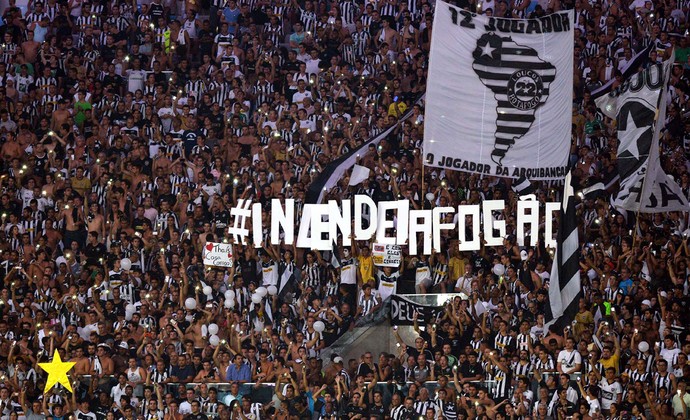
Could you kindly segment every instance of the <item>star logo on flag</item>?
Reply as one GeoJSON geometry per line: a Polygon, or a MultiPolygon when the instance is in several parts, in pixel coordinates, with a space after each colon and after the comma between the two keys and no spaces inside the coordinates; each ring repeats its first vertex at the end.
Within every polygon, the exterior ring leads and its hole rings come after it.
{"type": "Polygon", "coordinates": [[[497,49],[492,47],[491,48],[490,42],[487,40],[486,44],[484,46],[480,47],[482,52],[482,56],[486,55],[492,58],[493,58],[493,52],[497,49]]]}
{"type": "Polygon", "coordinates": [[[618,169],[621,179],[626,179],[634,173],[638,172],[647,162],[653,138],[653,127],[655,115],[655,110],[652,104],[642,100],[628,100],[619,110],[617,114],[618,128],[618,138],[631,140],[621,143],[621,149],[618,154],[618,169]]]}
{"type": "MultiPolygon", "coordinates": [[[[629,134],[626,134],[638,140],[629,143],[629,147],[625,150],[633,156],[640,159],[640,146],[645,147],[645,145],[639,145],[640,141],[643,140],[643,136],[644,132],[651,129],[649,126],[638,126],[632,113],[628,113],[627,118],[626,125],[626,129],[625,131],[629,134]]],[[[644,151],[648,153],[648,150],[644,151]]]]}

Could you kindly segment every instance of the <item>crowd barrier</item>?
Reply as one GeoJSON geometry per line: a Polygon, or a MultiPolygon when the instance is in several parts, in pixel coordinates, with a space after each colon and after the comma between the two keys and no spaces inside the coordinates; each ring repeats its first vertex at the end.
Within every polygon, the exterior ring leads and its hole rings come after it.
{"type": "MultiPolygon", "coordinates": [[[[176,397],[180,397],[180,385],[187,389],[194,389],[203,384],[218,391],[218,401],[228,404],[234,399],[247,395],[251,397],[252,401],[266,404],[275,399],[275,383],[258,383],[249,382],[239,384],[239,391],[237,396],[230,393],[233,382],[175,382],[165,383],[165,392],[170,393],[176,397]]],[[[413,381],[402,384],[392,382],[376,383],[374,389],[382,393],[385,402],[389,402],[393,392],[400,391],[406,396],[413,381]]],[[[488,380],[470,382],[492,393],[496,381],[488,380]]],[[[438,387],[438,381],[426,381],[421,385],[428,389],[431,397],[435,399],[435,391],[438,387]]],[[[91,380],[89,375],[80,376],[80,381],[85,385],[89,385],[91,380]]],[[[536,379],[532,377],[532,391],[536,393],[538,389],[538,384],[536,379]]],[[[143,386],[138,386],[134,395],[143,396],[143,386]]],[[[543,372],[542,377],[558,375],[558,372],[543,372]]],[[[580,374],[570,375],[573,381],[579,380],[580,374]]],[[[115,384],[117,380],[115,376],[111,376],[111,384],[115,384]]],[[[453,387],[452,378],[448,385],[453,387]]],[[[511,392],[515,388],[511,386],[511,392]]],[[[283,382],[283,386],[288,385],[283,382]]]]}

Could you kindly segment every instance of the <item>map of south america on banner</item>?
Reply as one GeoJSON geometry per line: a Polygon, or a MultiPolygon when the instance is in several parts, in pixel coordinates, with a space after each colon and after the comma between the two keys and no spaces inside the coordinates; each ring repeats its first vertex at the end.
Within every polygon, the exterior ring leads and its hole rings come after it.
{"type": "Polygon", "coordinates": [[[571,139],[571,124],[573,65],[573,11],[560,12],[538,19],[505,19],[473,14],[440,1],[436,5],[426,98],[424,145],[425,165],[497,176],[538,180],[561,179],[565,176],[571,139]]]}

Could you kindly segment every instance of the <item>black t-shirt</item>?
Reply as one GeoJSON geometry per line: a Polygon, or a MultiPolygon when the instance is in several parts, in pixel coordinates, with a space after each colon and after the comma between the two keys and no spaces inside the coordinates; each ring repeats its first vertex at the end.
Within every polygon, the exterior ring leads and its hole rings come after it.
{"type": "Polygon", "coordinates": [[[471,259],[471,263],[475,273],[479,271],[478,270],[482,269],[486,271],[490,268],[490,264],[488,260],[478,254],[473,254],[472,258],[471,259]]]}
{"type": "Polygon", "coordinates": [[[348,418],[352,418],[354,416],[358,414],[360,414],[363,416],[366,414],[367,410],[366,406],[364,407],[357,406],[353,404],[348,404],[348,405],[345,409],[345,411],[348,416],[348,418]]]}
{"type": "Polygon", "coordinates": [[[87,265],[99,265],[99,258],[103,258],[107,252],[106,246],[101,243],[97,243],[95,246],[88,242],[84,249],[84,253],[87,258],[87,265]]]}
{"type": "Polygon", "coordinates": [[[194,130],[185,130],[182,135],[183,143],[184,148],[187,156],[191,155],[193,147],[197,144],[197,139],[199,135],[198,131],[194,130]]]}
{"type": "Polygon", "coordinates": [[[473,377],[479,375],[484,375],[484,370],[479,362],[472,365],[468,362],[464,362],[460,368],[460,371],[463,377],[473,377]]]}

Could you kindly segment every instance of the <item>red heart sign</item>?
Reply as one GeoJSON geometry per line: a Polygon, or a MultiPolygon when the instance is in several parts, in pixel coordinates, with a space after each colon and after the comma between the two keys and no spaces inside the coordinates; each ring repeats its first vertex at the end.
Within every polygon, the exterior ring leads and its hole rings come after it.
{"type": "Polygon", "coordinates": [[[206,246],[206,248],[208,251],[212,251],[213,249],[213,245],[212,243],[208,243],[206,246]]]}
{"type": "Polygon", "coordinates": [[[232,254],[230,253],[228,253],[228,258],[232,258],[232,254]]]}

